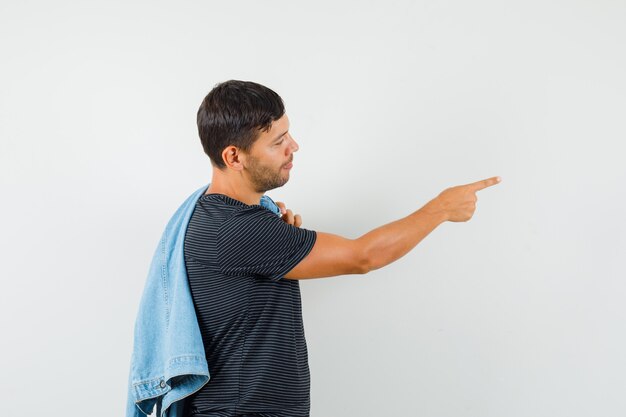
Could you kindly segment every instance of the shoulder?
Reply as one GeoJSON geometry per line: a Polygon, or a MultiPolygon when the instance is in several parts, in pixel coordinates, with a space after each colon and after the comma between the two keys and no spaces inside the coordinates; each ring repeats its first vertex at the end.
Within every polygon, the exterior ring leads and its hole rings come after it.
{"type": "Polygon", "coordinates": [[[278,224],[282,223],[282,220],[274,213],[268,209],[258,205],[246,206],[239,207],[234,210],[228,216],[222,224],[222,228],[226,228],[234,226],[249,225],[273,223],[278,224]]]}

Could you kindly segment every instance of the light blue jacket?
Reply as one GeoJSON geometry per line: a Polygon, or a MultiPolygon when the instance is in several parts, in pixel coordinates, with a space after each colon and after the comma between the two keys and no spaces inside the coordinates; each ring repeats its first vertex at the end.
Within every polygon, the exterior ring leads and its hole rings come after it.
{"type": "MultiPolygon", "coordinates": [[[[134,329],[134,341],[130,365],[126,417],[141,417],[152,413],[155,405],[157,409],[155,417],[181,417],[184,403],[182,399],[197,391],[210,380],[210,376],[204,348],[187,278],[183,248],[186,229],[196,203],[209,187],[210,183],[196,191],[178,208],[167,224],[153,256],[137,314],[134,329]]],[[[259,204],[280,216],[280,210],[271,198],[263,195],[259,204]]]]}

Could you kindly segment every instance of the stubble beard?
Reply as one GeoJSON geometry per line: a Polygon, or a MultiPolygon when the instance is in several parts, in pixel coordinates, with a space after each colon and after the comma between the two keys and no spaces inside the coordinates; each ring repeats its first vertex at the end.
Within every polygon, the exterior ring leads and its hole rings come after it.
{"type": "Polygon", "coordinates": [[[278,168],[278,172],[273,168],[262,165],[259,160],[251,156],[250,158],[250,164],[248,168],[252,185],[256,192],[262,193],[283,186],[288,180],[288,176],[282,173],[282,166],[278,168]]]}

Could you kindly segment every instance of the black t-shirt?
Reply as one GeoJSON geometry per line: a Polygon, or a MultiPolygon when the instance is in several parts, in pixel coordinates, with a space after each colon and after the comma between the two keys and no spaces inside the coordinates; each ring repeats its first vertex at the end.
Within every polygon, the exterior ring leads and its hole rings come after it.
{"type": "Polygon", "coordinates": [[[184,248],[185,261],[192,296],[202,336],[211,379],[199,391],[186,398],[185,414],[217,412],[240,413],[268,412],[310,407],[310,378],[301,304],[299,281],[282,278],[310,252],[316,240],[316,232],[285,223],[279,216],[260,205],[248,205],[223,194],[208,194],[200,197],[189,222],[185,237],[184,248]]]}

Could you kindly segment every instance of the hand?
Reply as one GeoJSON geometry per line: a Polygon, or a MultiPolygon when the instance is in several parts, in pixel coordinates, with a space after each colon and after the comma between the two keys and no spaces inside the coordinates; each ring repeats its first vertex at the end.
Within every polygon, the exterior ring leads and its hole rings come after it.
{"type": "Polygon", "coordinates": [[[282,202],[276,202],[276,205],[280,208],[281,212],[281,218],[287,223],[295,226],[296,227],[300,227],[302,223],[302,220],[299,214],[294,215],[292,210],[286,208],[285,204],[282,202]]]}
{"type": "Polygon", "coordinates": [[[491,177],[491,178],[464,185],[457,186],[446,189],[435,198],[428,203],[431,210],[445,213],[445,217],[447,221],[458,222],[463,222],[468,221],[472,217],[476,207],[477,198],[475,194],[478,191],[497,184],[501,181],[501,177],[491,177]]]}

